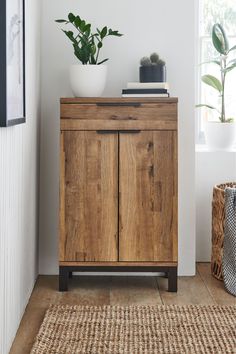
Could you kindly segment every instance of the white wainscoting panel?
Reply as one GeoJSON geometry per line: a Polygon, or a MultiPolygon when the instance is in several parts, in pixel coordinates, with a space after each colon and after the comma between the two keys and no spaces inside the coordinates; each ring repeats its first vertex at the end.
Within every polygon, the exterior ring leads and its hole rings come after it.
{"type": "Polygon", "coordinates": [[[6,128],[0,128],[0,354],[8,354],[26,305],[34,285],[35,280],[38,273],[37,265],[38,231],[38,196],[39,128],[39,72],[40,56],[39,19],[40,13],[38,0],[26,0],[26,87],[27,109],[27,124],[6,128]]]}

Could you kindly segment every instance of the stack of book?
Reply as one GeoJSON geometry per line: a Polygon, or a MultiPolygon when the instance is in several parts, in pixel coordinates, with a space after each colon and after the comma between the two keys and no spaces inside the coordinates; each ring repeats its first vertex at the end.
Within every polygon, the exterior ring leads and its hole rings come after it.
{"type": "Polygon", "coordinates": [[[134,82],[130,82],[127,84],[127,88],[122,90],[122,97],[169,97],[169,91],[168,93],[169,88],[169,84],[165,82],[150,82],[146,83],[134,82]]]}

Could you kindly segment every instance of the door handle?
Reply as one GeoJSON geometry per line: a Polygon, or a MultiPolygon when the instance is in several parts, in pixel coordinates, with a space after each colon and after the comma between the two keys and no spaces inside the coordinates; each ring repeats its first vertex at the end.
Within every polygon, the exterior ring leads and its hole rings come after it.
{"type": "Polygon", "coordinates": [[[112,134],[116,133],[129,134],[137,134],[141,132],[141,130],[97,130],[96,132],[99,134],[112,134]]]}
{"type": "Polygon", "coordinates": [[[118,133],[118,130],[97,130],[96,132],[99,134],[113,134],[118,133]]]}

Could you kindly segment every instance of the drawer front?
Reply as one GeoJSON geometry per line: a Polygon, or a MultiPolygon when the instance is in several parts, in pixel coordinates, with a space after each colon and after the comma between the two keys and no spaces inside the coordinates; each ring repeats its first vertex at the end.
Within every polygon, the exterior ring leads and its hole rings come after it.
{"type": "Polygon", "coordinates": [[[127,122],[148,121],[157,120],[164,121],[176,121],[177,113],[177,105],[175,102],[167,103],[148,103],[126,102],[119,102],[115,103],[109,102],[108,103],[86,104],[80,104],[76,103],[70,104],[61,104],[61,118],[64,119],[95,120],[106,120],[116,122],[127,122]]]}
{"type": "Polygon", "coordinates": [[[177,121],[165,120],[132,120],[128,121],[122,120],[118,121],[94,119],[95,120],[89,119],[61,119],[60,123],[60,127],[61,131],[73,131],[80,130],[84,131],[85,130],[89,131],[100,130],[145,130],[177,130],[177,121]]]}

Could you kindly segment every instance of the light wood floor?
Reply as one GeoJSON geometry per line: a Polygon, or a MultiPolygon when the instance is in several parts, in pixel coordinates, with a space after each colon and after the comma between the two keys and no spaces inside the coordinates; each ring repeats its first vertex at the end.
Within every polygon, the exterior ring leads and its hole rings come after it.
{"type": "Polygon", "coordinates": [[[210,273],[210,264],[206,263],[197,264],[197,274],[193,277],[179,277],[178,288],[178,293],[169,293],[166,291],[167,287],[167,279],[163,278],[149,277],[103,277],[99,276],[93,277],[84,276],[71,279],[69,285],[69,292],[60,294],[57,290],[58,284],[58,280],[56,276],[39,276],[19,328],[15,339],[11,349],[10,354],[25,354],[29,353],[36,335],[38,331],[46,310],[50,304],[109,305],[126,305],[149,304],[153,305],[160,304],[207,304],[236,305],[236,298],[227,293],[224,289],[223,283],[213,278],[210,273]]]}

